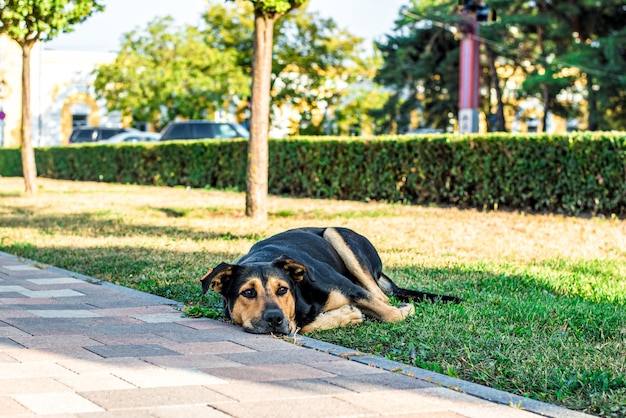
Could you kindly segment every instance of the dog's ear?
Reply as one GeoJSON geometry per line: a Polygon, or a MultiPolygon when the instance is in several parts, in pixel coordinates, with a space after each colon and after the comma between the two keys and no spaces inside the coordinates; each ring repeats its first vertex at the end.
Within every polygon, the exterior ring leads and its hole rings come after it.
{"type": "Polygon", "coordinates": [[[234,268],[237,266],[226,263],[221,263],[214,268],[210,269],[200,280],[202,285],[202,290],[204,295],[211,287],[215,292],[222,293],[224,283],[232,276],[234,268]]]}
{"type": "Polygon", "coordinates": [[[296,283],[302,281],[306,277],[310,277],[307,268],[301,263],[292,259],[291,259],[284,255],[274,260],[272,264],[277,267],[286,270],[296,283]]]}

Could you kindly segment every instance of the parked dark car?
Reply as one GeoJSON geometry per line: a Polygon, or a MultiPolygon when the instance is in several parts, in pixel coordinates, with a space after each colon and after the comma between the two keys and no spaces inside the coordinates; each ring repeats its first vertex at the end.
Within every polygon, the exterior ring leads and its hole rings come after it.
{"type": "Polygon", "coordinates": [[[99,144],[109,144],[130,143],[153,142],[157,142],[160,138],[160,134],[158,133],[142,131],[136,130],[138,131],[125,132],[117,134],[105,140],[99,141],[99,144]]]}
{"type": "Polygon", "coordinates": [[[68,141],[68,144],[88,143],[92,143],[108,139],[115,135],[125,132],[131,132],[135,130],[131,128],[93,127],[95,126],[81,126],[74,129],[68,141]]]}
{"type": "Polygon", "coordinates": [[[161,133],[160,141],[175,140],[185,140],[208,139],[215,138],[220,139],[249,138],[249,131],[240,124],[227,122],[218,122],[202,120],[193,120],[189,121],[176,121],[168,123],[161,133]]]}

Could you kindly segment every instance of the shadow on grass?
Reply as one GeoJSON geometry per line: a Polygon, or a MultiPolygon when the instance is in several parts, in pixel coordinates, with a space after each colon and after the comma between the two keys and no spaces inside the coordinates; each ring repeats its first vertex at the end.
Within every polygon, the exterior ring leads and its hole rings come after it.
{"type": "Polygon", "coordinates": [[[135,223],[126,223],[122,216],[94,213],[66,214],[52,215],[38,215],[33,211],[22,209],[15,209],[12,213],[4,215],[0,221],[0,227],[11,228],[22,228],[26,225],[48,234],[60,234],[66,236],[89,237],[93,238],[108,237],[125,237],[136,235],[147,237],[156,237],[169,236],[197,241],[202,240],[246,240],[253,241],[258,240],[262,237],[257,234],[246,234],[238,235],[230,232],[218,233],[211,231],[199,231],[193,228],[181,227],[173,225],[161,226],[142,225],[135,223]]]}

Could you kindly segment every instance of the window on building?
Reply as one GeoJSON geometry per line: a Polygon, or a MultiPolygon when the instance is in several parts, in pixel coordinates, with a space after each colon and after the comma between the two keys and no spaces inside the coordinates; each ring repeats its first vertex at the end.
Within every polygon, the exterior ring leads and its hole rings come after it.
{"type": "Polygon", "coordinates": [[[88,125],[88,115],[84,114],[73,114],[72,117],[72,127],[74,128],[88,125]]]}

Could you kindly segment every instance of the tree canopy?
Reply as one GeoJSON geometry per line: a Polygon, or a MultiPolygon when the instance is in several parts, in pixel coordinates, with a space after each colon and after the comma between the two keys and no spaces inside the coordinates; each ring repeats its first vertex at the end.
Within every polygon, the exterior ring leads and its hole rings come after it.
{"type": "Polygon", "coordinates": [[[73,31],[72,26],[82,22],[96,12],[104,11],[104,6],[100,0],[0,0],[0,32],[5,33],[23,47],[26,43],[31,45],[40,40],[46,41],[52,39],[61,33],[73,31]]]}
{"type": "Polygon", "coordinates": [[[135,30],[124,35],[120,52],[113,63],[100,66],[96,71],[95,88],[100,97],[106,98],[109,110],[118,110],[136,120],[152,122],[157,130],[178,116],[193,119],[203,119],[208,111],[222,109],[226,102],[236,96],[242,97],[249,94],[249,82],[242,68],[237,65],[237,53],[229,49],[221,50],[206,43],[204,34],[192,26],[175,27],[171,17],[153,19],[144,30],[135,30]]]}
{"type": "MultiPolygon", "coordinates": [[[[98,94],[106,99],[110,110],[119,110],[137,120],[150,121],[158,128],[174,117],[197,118],[220,107],[223,103],[241,101],[250,95],[249,85],[252,75],[255,5],[248,1],[231,2],[213,1],[208,3],[203,16],[204,24],[194,28],[172,26],[172,18],[162,18],[151,21],[147,28],[125,34],[120,52],[114,63],[98,67],[95,86],[98,94]]],[[[273,28],[272,73],[270,81],[271,102],[274,112],[285,106],[302,114],[303,125],[310,125],[311,114],[321,114],[329,102],[337,102],[340,95],[345,94],[347,85],[352,81],[363,76],[364,66],[360,46],[363,40],[338,27],[335,21],[310,12],[305,7],[294,10],[277,21],[273,28]]]]}
{"type": "MultiPolygon", "coordinates": [[[[507,0],[487,0],[488,6],[497,11],[498,20],[480,25],[479,33],[483,46],[483,86],[492,88],[483,88],[482,110],[487,116],[495,112],[490,95],[496,92],[501,113],[507,108],[510,122],[516,112],[517,103],[524,98],[536,98],[544,107],[544,116],[548,112],[566,118],[578,117],[589,129],[626,129],[626,104],[624,92],[626,88],[626,10],[622,0],[584,0],[557,2],[546,0],[527,2],[511,2],[507,0]],[[519,74],[525,82],[504,94],[510,79],[519,74]]],[[[400,14],[395,31],[379,44],[385,63],[377,75],[377,81],[396,92],[391,97],[384,112],[401,126],[407,119],[406,112],[417,107],[423,111],[423,119],[437,128],[443,112],[457,114],[454,95],[457,89],[458,78],[447,61],[458,57],[458,36],[454,37],[459,16],[456,1],[428,1],[414,2],[400,14]],[[406,95],[414,86],[426,93],[422,96],[417,95],[416,104],[412,103],[413,93],[406,95]],[[440,91],[448,92],[438,98],[439,106],[431,100],[440,91]],[[421,68],[401,67],[406,60],[421,68]],[[446,110],[441,108],[449,98],[446,110]]]]}
{"type": "Polygon", "coordinates": [[[104,6],[99,0],[0,0],[0,33],[5,33],[19,45],[22,50],[22,66],[21,89],[22,96],[21,123],[20,133],[21,139],[20,145],[26,193],[35,194],[37,190],[36,180],[37,174],[31,131],[30,96],[30,56],[32,48],[37,41],[46,41],[52,39],[62,32],[69,32],[73,30],[72,26],[81,23],[94,13],[104,10],[104,6]]]}

